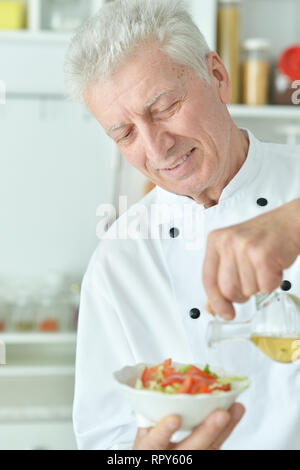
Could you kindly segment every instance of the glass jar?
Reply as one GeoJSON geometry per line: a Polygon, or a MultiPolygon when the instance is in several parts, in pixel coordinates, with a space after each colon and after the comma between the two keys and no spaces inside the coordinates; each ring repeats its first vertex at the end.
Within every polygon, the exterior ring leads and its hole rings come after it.
{"type": "Polygon", "coordinates": [[[49,271],[43,279],[38,291],[36,292],[37,306],[37,331],[46,333],[62,331],[65,329],[65,305],[63,293],[65,280],[64,274],[56,271],[49,271]]]}
{"type": "Polygon", "coordinates": [[[256,306],[256,311],[250,320],[245,322],[235,322],[213,321],[208,324],[206,340],[209,347],[221,341],[229,341],[246,340],[250,341],[272,360],[283,363],[291,363],[300,360],[300,299],[294,295],[277,289],[269,295],[258,294],[255,296],[256,306]]]}
{"type": "Polygon", "coordinates": [[[8,312],[8,305],[6,297],[0,291],[0,333],[4,332],[7,328],[8,312]]]}
{"type": "Polygon", "coordinates": [[[68,295],[69,301],[69,314],[68,329],[72,331],[77,331],[79,313],[80,295],[80,284],[77,282],[72,282],[69,286],[69,297],[68,295]]]}
{"type": "Polygon", "coordinates": [[[72,31],[79,27],[85,19],[89,16],[90,10],[90,5],[89,1],[83,0],[47,0],[45,7],[47,13],[46,24],[47,28],[57,31],[72,31]]]}
{"type": "Polygon", "coordinates": [[[217,38],[217,51],[227,70],[231,82],[232,90],[231,104],[235,104],[239,102],[240,92],[239,54],[240,34],[240,0],[219,0],[218,3],[217,38]]]}
{"type": "Polygon", "coordinates": [[[60,328],[60,324],[58,316],[58,308],[57,303],[55,297],[51,296],[44,292],[40,297],[38,304],[37,311],[37,330],[40,332],[57,332],[60,328]]]}
{"type": "Polygon", "coordinates": [[[64,329],[67,331],[76,331],[78,322],[79,311],[80,295],[80,282],[75,277],[71,276],[66,276],[64,285],[64,289],[62,293],[61,299],[63,303],[64,313],[64,329]]]}
{"type": "Polygon", "coordinates": [[[11,318],[12,330],[19,332],[25,332],[34,331],[36,328],[36,316],[35,303],[33,298],[29,290],[25,289],[20,289],[22,290],[17,290],[16,294],[12,308],[12,316],[11,318]]]}
{"type": "Polygon", "coordinates": [[[243,52],[244,58],[242,68],[242,82],[243,92],[242,94],[243,98],[242,100],[243,104],[252,105],[266,105],[268,102],[270,79],[270,46],[271,48],[270,42],[266,39],[253,38],[246,40],[243,44],[243,52]]]}
{"type": "Polygon", "coordinates": [[[13,302],[12,301],[14,297],[12,289],[12,285],[10,280],[6,278],[2,277],[0,280],[0,333],[9,330],[10,326],[11,313],[12,309],[13,302]]]}

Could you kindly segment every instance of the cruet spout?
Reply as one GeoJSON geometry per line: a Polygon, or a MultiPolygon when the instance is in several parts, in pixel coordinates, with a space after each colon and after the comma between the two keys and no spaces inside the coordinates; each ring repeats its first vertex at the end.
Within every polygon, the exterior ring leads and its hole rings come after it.
{"type": "Polygon", "coordinates": [[[228,322],[215,320],[208,323],[207,327],[206,336],[206,342],[209,347],[213,347],[217,343],[227,341],[233,341],[249,340],[251,336],[251,327],[252,321],[242,322],[228,322]]]}
{"type": "Polygon", "coordinates": [[[277,290],[269,294],[258,294],[255,296],[256,304],[256,311],[250,320],[243,322],[238,322],[234,321],[228,322],[216,320],[209,322],[207,326],[206,337],[207,346],[211,347],[220,342],[242,340],[249,340],[263,352],[267,356],[273,360],[283,363],[290,363],[300,360],[300,299],[293,294],[287,293],[277,290]]]}

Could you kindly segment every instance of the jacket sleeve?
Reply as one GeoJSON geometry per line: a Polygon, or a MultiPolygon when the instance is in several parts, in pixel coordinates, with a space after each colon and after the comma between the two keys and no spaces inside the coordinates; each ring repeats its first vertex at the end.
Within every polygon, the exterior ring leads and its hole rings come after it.
{"type": "Polygon", "coordinates": [[[137,429],[134,412],[113,381],[112,373],[126,365],[136,364],[121,323],[109,300],[105,294],[105,273],[99,267],[95,269],[89,269],[85,275],[82,284],[78,329],[76,356],[75,385],[75,390],[73,408],[73,425],[78,448],[84,450],[115,450],[132,449],[137,429]]]}

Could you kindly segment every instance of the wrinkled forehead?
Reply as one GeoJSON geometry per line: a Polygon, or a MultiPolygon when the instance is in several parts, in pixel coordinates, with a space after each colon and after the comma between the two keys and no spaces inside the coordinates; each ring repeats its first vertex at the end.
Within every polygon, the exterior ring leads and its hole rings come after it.
{"type": "Polygon", "coordinates": [[[164,92],[169,90],[174,92],[182,90],[188,81],[194,74],[190,68],[183,65],[177,64],[166,54],[157,48],[144,48],[137,51],[118,69],[108,78],[100,83],[95,83],[89,87],[85,94],[85,101],[90,110],[94,113],[101,124],[106,128],[108,124],[106,121],[114,114],[125,109],[141,113],[147,105],[151,105],[152,101],[160,97],[159,95],[164,96],[164,92]]]}
{"type": "Polygon", "coordinates": [[[136,49],[110,77],[106,82],[117,89],[132,87],[134,90],[138,90],[141,83],[145,83],[145,85],[149,85],[157,83],[163,85],[163,82],[177,82],[183,80],[185,76],[192,72],[189,67],[175,63],[170,57],[157,46],[144,45],[136,49]]]}

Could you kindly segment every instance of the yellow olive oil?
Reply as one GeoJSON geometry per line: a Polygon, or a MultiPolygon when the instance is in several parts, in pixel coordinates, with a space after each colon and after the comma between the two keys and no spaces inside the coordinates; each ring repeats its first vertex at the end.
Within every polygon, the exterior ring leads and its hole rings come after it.
{"type": "Polygon", "coordinates": [[[300,359],[300,338],[281,337],[261,336],[252,335],[251,340],[262,352],[273,360],[278,362],[285,363],[290,363],[295,362],[300,359]]]}

